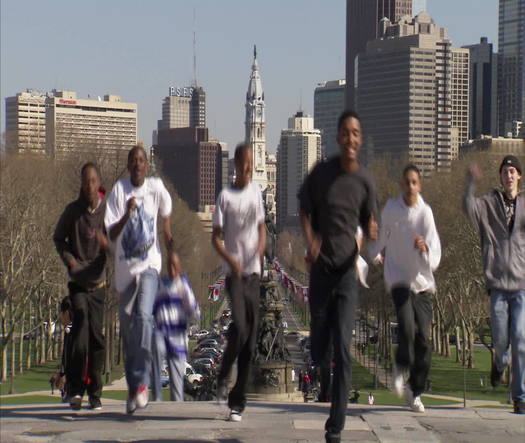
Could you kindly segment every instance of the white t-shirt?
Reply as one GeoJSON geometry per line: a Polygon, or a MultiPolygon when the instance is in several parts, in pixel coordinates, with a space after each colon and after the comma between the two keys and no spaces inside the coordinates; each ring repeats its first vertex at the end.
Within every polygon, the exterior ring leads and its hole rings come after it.
{"type": "MultiPolygon", "coordinates": [[[[238,189],[230,186],[222,190],[218,197],[213,218],[213,226],[223,229],[225,249],[241,264],[244,276],[254,273],[260,274],[260,258],[257,250],[259,237],[258,227],[265,219],[262,196],[260,188],[253,181],[242,189],[238,189]]],[[[225,273],[230,275],[231,269],[225,262],[225,273]]]]}
{"type": "Polygon", "coordinates": [[[129,286],[135,276],[150,268],[154,268],[160,273],[162,260],[160,247],[157,236],[157,217],[159,210],[162,217],[170,216],[172,209],[172,200],[161,179],[147,176],[142,186],[138,187],[133,186],[129,178],[121,179],[115,184],[107,200],[106,211],[104,220],[107,232],[124,216],[127,206],[127,202],[130,198],[135,197],[137,205],[136,209],[133,213],[116,240],[115,259],[115,282],[117,291],[122,292],[129,286]]]}

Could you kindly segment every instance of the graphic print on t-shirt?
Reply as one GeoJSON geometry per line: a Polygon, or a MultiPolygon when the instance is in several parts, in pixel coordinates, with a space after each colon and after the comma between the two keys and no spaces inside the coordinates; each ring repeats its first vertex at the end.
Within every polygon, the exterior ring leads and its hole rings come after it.
{"type": "Polygon", "coordinates": [[[123,258],[128,261],[139,260],[144,260],[147,256],[148,249],[155,243],[154,222],[154,218],[145,211],[143,202],[135,210],[126,224],[122,238],[122,247],[124,254],[123,258]]]}

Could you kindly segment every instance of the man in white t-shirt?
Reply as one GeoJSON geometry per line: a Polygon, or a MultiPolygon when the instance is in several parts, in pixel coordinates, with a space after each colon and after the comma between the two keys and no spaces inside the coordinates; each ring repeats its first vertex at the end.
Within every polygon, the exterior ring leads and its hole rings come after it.
{"type": "Polygon", "coordinates": [[[237,380],[228,397],[228,405],[231,409],[230,421],[241,421],[241,416],[246,404],[245,393],[249,374],[250,364],[256,343],[259,318],[259,289],[262,258],[266,244],[265,219],[261,192],[258,186],[252,182],[253,158],[251,147],[245,144],[241,144],[236,147],[234,159],[236,172],[236,178],[233,185],[222,190],[218,197],[213,222],[212,244],[226,263],[226,286],[230,299],[233,322],[229,330],[228,341],[218,378],[217,398],[220,402],[226,399],[226,380],[237,358],[237,380]]]}
{"type": "Polygon", "coordinates": [[[129,152],[127,165],[130,177],[118,180],[115,184],[108,198],[104,222],[111,241],[115,243],[115,280],[116,288],[120,295],[120,323],[125,355],[125,371],[128,388],[127,413],[132,414],[136,408],[144,408],[148,402],[148,388],[151,363],[151,351],[153,320],[153,306],[158,288],[158,278],[162,263],[161,251],[157,236],[157,216],[160,211],[169,265],[173,260],[177,271],[180,272],[180,263],[177,256],[173,253],[173,243],[170,218],[172,207],[171,197],[160,178],[146,177],[148,170],[147,156],[142,146],[135,146],[129,152]]]}

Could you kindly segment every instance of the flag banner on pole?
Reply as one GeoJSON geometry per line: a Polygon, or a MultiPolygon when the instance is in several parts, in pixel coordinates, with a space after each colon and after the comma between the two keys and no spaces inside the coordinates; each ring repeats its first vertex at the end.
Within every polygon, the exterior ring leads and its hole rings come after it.
{"type": "Polygon", "coordinates": [[[208,286],[208,299],[215,301],[219,300],[220,296],[221,293],[225,286],[225,280],[224,276],[220,276],[213,284],[208,286]]]}
{"type": "Polygon", "coordinates": [[[279,277],[278,280],[281,284],[284,287],[288,290],[299,299],[304,302],[308,302],[308,286],[304,286],[292,277],[288,275],[284,268],[276,261],[274,261],[274,268],[278,273],[279,277]]]}

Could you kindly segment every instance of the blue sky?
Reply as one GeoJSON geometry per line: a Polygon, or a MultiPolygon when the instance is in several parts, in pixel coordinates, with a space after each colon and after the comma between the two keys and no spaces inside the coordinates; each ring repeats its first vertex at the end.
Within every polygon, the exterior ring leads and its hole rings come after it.
{"type": "MultiPolygon", "coordinates": [[[[275,152],[281,129],[286,127],[288,118],[302,106],[307,113],[313,114],[313,90],[319,81],[344,78],[345,28],[346,0],[266,0],[257,2],[248,0],[96,0],[82,1],[60,0],[1,0],[0,56],[1,130],[5,129],[4,98],[29,88],[44,90],[59,89],[74,90],[83,98],[112,93],[121,95],[123,100],[139,103],[139,137],[148,147],[151,142],[151,133],[160,117],[162,99],[167,95],[169,86],[186,86],[193,79],[193,28],[197,33],[197,79],[207,92],[207,122],[212,136],[228,143],[230,150],[244,137],[244,101],[252,61],[253,45],[257,44],[259,61],[267,107],[267,140],[269,149],[275,152]],[[195,27],[193,17],[194,9],[196,13],[195,27]]],[[[498,0],[427,0],[427,9],[438,25],[447,27],[454,46],[477,43],[481,36],[487,36],[490,42],[497,43],[497,16],[498,0]]]]}

